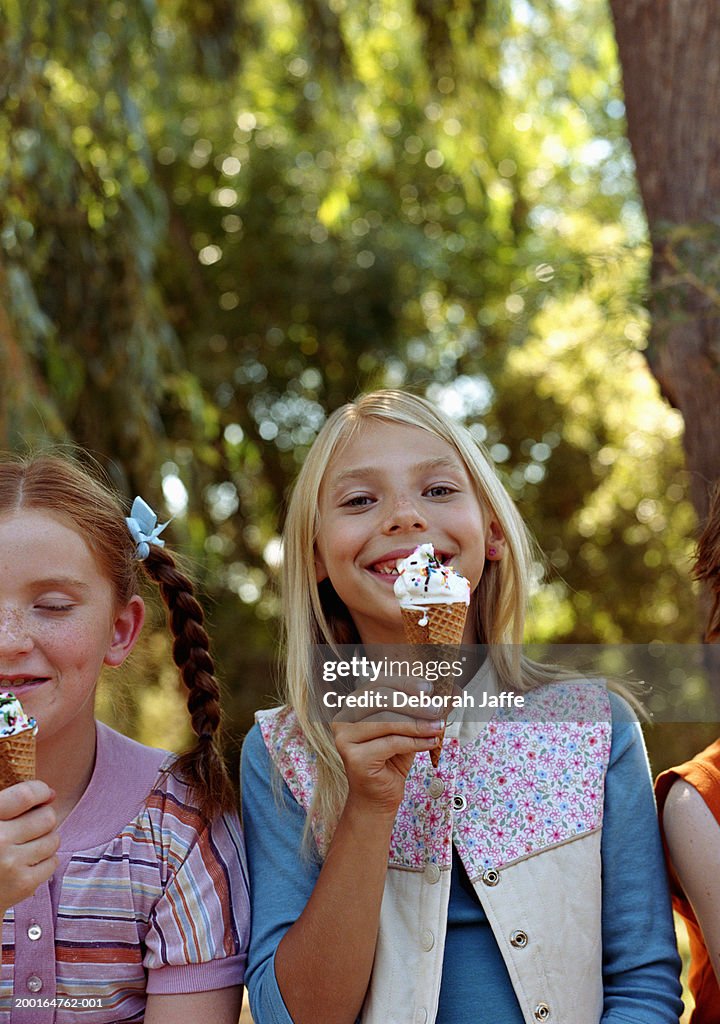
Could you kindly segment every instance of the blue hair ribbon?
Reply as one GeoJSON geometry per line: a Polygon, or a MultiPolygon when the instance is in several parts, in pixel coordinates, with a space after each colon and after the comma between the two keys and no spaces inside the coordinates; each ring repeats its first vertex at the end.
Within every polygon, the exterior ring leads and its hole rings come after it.
{"type": "Polygon", "coordinates": [[[136,544],[135,557],[142,560],[148,557],[150,550],[150,545],[164,546],[165,542],[159,538],[160,533],[165,529],[169,522],[158,524],[158,517],[152,509],[141,497],[137,496],[134,500],[131,510],[131,515],[125,520],[131,535],[136,544]]]}

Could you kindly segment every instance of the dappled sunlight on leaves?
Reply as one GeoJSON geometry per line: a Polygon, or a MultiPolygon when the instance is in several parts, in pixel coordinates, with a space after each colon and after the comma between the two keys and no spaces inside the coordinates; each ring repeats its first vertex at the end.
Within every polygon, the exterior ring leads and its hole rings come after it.
{"type": "MultiPolygon", "coordinates": [[[[2,425],[6,444],[18,448],[39,435],[70,436],[110,460],[113,479],[126,491],[166,497],[172,546],[188,551],[202,588],[239,731],[274,691],[280,559],[278,544],[288,487],[327,414],[364,388],[412,386],[464,421],[486,448],[544,550],[550,586],[536,585],[530,631],[532,638],[603,640],[696,639],[694,596],[688,578],[694,522],[683,471],[679,419],[660,398],[644,363],[648,325],[643,309],[649,251],[628,148],[614,42],[604,2],[457,4],[450,19],[430,5],[394,0],[366,6],[338,1],[321,8],[295,0],[156,5],[37,3],[29,20],[14,0],[8,5],[8,100],[0,111],[0,257],[2,425]]],[[[159,648],[151,643],[137,655],[127,711],[115,719],[135,733],[180,739],[182,704],[159,648]]],[[[672,237],[680,276],[695,273],[696,237],[672,237]]]]}

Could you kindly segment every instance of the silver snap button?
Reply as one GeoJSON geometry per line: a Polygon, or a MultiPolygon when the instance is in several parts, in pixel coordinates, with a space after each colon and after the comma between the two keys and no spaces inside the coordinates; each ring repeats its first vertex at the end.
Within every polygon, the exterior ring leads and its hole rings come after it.
{"type": "Polygon", "coordinates": [[[461,795],[454,795],[452,801],[452,806],[455,811],[461,811],[465,810],[467,806],[467,802],[465,798],[461,795]]]}
{"type": "Polygon", "coordinates": [[[527,945],[529,940],[527,934],[521,930],[516,930],[511,934],[510,939],[511,945],[517,948],[523,948],[527,945]]]}
{"type": "Polygon", "coordinates": [[[430,884],[434,884],[437,883],[440,877],[440,869],[437,864],[432,862],[427,864],[424,873],[425,880],[430,884]]]}
{"type": "Polygon", "coordinates": [[[27,980],[26,986],[28,990],[34,993],[41,991],[43,984],[42,980],[36,975],[31,975],[27,980]]]}
{"type": "Polygon", "coordinates": [[[500,880],[500,873],[495,869],[488,869],[482,873],[481,881],[487,886],[492,887],[496,886],[500,880]]]}
{"type": "Polygon", "coordinates": [[[36,941],[40,939],[42,935],[42,928],[37,924],[34,923],[29,926],[27,930],[27,934],[28,938],[32,941],[36,941]]]}
{"type": "Polygon", "coordinates": [[[444,793],[445,789],[445,784],[441,778],[434,778],[430,783],[428,787],[428,793],[432,798],[436,799],[444,793]]]}
{"type": "Polygon", "coordinates": [[[547,1021],[550,1017],[550,1007],[544,1002],[539,1004],[535,1007],[534,1014],[535,1019],[539,1022],[547,1021]]]}
{"type": "Polygon", "coordinates": [[[435,943],[435,938],[433,932],[426,928],[421,935],[421,946],[424,951],[429,952],[433,947],[435,943]]]}

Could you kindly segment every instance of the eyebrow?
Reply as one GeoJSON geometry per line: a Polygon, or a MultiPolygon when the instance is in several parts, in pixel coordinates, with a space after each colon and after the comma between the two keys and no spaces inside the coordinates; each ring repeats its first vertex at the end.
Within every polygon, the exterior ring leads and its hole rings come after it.
{"type": "MultiPolygon", "coordinates": [[[[331,483],[331,492],[333,493],[349,480],[361,480],[371,478],[377,475],[378,465],[353,468],[340,473],[331,483]]],[[[458,460],[444,456],[440,456],[414,464],[412,470],[418,474],[437,469],[448,468],[456,471],[462,468],[462,464],[458,460]]]]}
{"type": "Polygon", "coordinates": [[[33,587],[45,589],[70,587],[84,592],[89,589],[88,585],[81,580],[65,576],[57,576],[33,581],[33,587]]]}

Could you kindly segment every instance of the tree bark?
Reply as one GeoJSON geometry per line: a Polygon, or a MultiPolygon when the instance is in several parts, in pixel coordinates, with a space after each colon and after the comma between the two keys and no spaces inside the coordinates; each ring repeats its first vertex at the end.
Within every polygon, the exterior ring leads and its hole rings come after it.
{"type": "MultiPolygon", "coordinates": [[[[653,248],[649,307],[651,326],[647,358],[665,396],[681,413],[685,422],[684,443],[690,479],[690,494],[701,525],[706,521],[713,483],[720,478],[720,231],[720,4],[715,0],[610,0],[624,83],[628,131],[653,248]]],[[[720,645],[705,648],[705,663],[716,704],[720,708],[720,645]]],[[[712,594],[708,586],[701,598],[702,636],[711,613],[712,594]]]]}
{"type": "Polygon", "coordinates": [[[623,76],[629,137],[636,165],[639,186],[648,221],[653,252],[649,306],[652,321],[647,360],[667,399],[682,412],[685,424],[684,442],[690,478],[691,497],[701,523],[707,515],[709,494],[714,480],[720,478],[720,291],[718,256],[720,237],[720,4],[713,0],[610,0],[623,76]]]}

